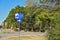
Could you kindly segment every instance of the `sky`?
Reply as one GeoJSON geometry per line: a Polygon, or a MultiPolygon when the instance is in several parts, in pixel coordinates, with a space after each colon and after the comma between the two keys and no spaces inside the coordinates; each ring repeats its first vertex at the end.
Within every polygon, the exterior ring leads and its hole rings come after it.
{"type": "Polygon", "coordinates": [[[8,15],[10,10],[18,5],[21,6],[25,6],[26,4],[26,0],[0,0],[0,24],[5,20],[8,15]]]}

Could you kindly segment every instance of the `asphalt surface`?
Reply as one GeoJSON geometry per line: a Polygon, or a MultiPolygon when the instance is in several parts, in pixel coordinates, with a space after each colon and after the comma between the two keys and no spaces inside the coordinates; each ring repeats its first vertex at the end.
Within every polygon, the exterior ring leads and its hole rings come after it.
{"type": "Polygon", "coordinates": [[[14,33],[4,34],[0,34],[0,38],[4,37],[8,37],[19,36],[20,33],[20,36],[26,36],[37,35],[46,35],[47,32],[41,33],[43,32],[21,32],[19,33],[14,33]]]}

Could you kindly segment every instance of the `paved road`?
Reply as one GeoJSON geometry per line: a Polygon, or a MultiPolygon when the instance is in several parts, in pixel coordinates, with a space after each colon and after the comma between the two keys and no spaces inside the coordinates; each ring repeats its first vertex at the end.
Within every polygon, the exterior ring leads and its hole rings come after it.
{"type": "Polygon", "coordinates": [[[21,35],[19,36],[26,36],[37,35],[46,35],[46,32],[43,33],[39,32],[22,32],[20,33],[21,35]]]}
{"type": "MultiPolygon", "coordinates": [[[[20,32],[20,37],[21,36],[26,36],[37,35],[45,35],[47,33],[45,32],[46,33],[36,32],[20,32]]],[[[0,34],[0,38],[4,37],[8,37],[17,36],[19,35],[19,33],[12,33],[8,34],[0,34]]]]}

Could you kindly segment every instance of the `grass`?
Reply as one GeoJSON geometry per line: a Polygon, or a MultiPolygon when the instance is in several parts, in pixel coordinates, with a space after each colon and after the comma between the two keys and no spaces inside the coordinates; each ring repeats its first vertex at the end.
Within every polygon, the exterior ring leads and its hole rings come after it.
{"type": "Polygon", "coordinates": [[[8,33],[6,34],[11,33],[15,33],[17,32],[10,29],[5,29],[1,32],[0,33],[1,34],[3,34],[8,33]]]}
{"type": "MultiPolygon", "coordinates": [[[[20,40],[47,40],[47,36],[42,35],[38,35],[36,36],[22,36],[21,35],[20,40]]],[[[2,39],[3,40],[19,40],[19,38],[17,37],[11,37],[2,39]]]]}
{"type": "Polygon", "coordinates": [[[0,34],[5,34],[8,33],[6,34],[11,33],[17,33],[15,32],[0,32],[0,34]]]}

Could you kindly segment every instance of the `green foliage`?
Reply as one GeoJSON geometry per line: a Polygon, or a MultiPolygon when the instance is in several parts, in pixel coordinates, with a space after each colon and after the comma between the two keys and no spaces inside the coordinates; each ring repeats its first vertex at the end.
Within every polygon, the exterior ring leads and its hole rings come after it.
{"type": "Polygon", "coordinates": [[[48,0],[40,0],[40,2],[44,2],[43,3],[47,1],[48,0]]]}
{"type": "MultiPolygon", "coordinates": [[[[45,32],[43,31],[48,30],[48,36],[49,36],[48,40],[60,40],[60,8],[57,4],[54,8],[47,6],[49,7],[45,6],[47,7],[43,6],[45,7],[35,7],[38,6],[36,5],[41,6],[37,4],[39,4],[39,2],[39,0],[36,1],[30,0],[28,0],[27,6],[25,7],[16,6],[16,7],[11,9],[11,11],[10,11],[8,16],[4,22],[7,22],[8,24],[8,28],[11,28],[13,24],[13,28],[16,32],[18,30],[15,28],[18,28],[18,24],[16,19],[15,18],[15,14],[18,13],[23,13],[25,15],[20,27],[21,29],[19,30],[32,31],[36,31],[34,32],[39,31],[45,32]],[[50,27],[52,28],[49,28],[50,27]]],[[[40,1],[45,2],[46,2],[46,0],[41,0],[40,1]]]]}
{"type": "Polygon", "coordinates": [[[60,12],[59,12],[60,10],[54,12],[53,11],[54,15],[54,21],[51,22],[52,28],[53,29],[49,30],[49,36],[48,40],[60,40],[60,17],[59,19],[60,15],[59,16],[60,12]]]}
{"type": "Polygon", "coordinates": [[[24,15],[25,15],[22,23],[21,24],[21,30],[30,31],[36,31],[34,32],[39,31],[43,31],[43,32],[49,28],[50,26],[51,28],[51,30],[48,30],[49,36],[48,40],[60,40],[60,31],[59,33],[60,29],[60,8],[58,6],[53,8],[53,9],[50,7],[22,7],[18,6],[12,9],[10,10],[12,11],[10,11],[8,16],[4,22],[8,22],[8,28],[11,28],[12,24],[14,29],[15,27],[15,29],[18,28],[18,23],[16,21],[15,17],[15,13],[24,13],[24,15]],[[57,7],[58,7],[58,8],[57,9],[57,7]]]}

